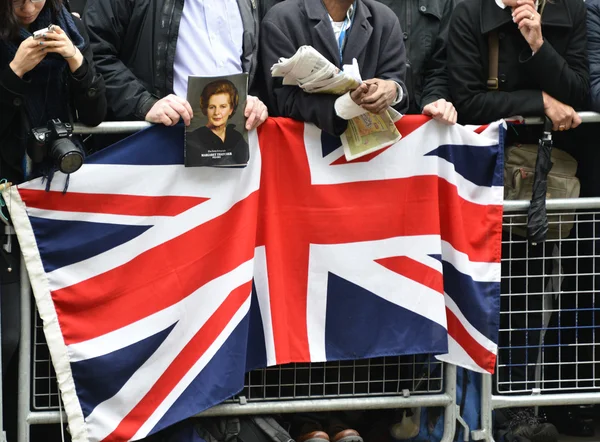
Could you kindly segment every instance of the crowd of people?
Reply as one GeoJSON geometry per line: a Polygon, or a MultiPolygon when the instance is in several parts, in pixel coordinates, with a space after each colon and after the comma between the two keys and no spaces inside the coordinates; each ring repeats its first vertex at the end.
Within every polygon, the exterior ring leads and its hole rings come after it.
{"type": "MultiPolygon", "coordinates": [[[[600,0],[353,0],[90,0],[86,1],[49,0],[0,0],[0,177],[16,184],[39,174],[51,177],[54,170],[63,170],[52,155],[33,155],[30,135],[35,128],[44,128],[58,136],[57,123],[96,125],[105,120],[142,120],[163,125],[190,124],[194,112],[186,99],[188,75],[208,77],[247,73],[250,93],[243,111],[248,131],[260,126],[270,114],[310,122],[336,137],[346,131],[349,105],[379,114],[391,106],[401,113],[428,115],[443,124],[479,124],[517,115],[549,117],[556,135],[555,144],[578,159],[582,196],[600,196],[600,188],[595,167],[599,159],[591,127],[572,131],[582,123],[577,110],[600,110],[600,0]],[[290,57],[303,45],[311,45],[338,68],[356,58],[364,83],[344,95],[308,94],[271,76],[271,67],[281,57],[290,57]]],[[[18,340],[18,270],[10,272],[0,265],[3,369],[14,363],[18,340]]],[[[519,139],[539,139],[539,129],[524,128],[518,135],[519,139]]],[[[357,435],[344,433],[344,438],[331,434],[332,440],[354,440],[357,435]]],[[[87,150],[85,144],[73,136],[74,149],[87,150]]],[[[577,231],[580,238],[592,238],[592,232],[577,231]]],[[[515,142],[516,132],[509,132],[507,143],[515,142]]]]}

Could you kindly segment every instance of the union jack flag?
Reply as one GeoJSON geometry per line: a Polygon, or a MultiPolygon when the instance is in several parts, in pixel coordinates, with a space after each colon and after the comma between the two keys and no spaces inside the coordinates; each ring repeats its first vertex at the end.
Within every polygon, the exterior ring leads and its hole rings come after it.
{"type": "Polygon", "coordinates": [[[252,161],[243,169],[183,168],[183,128],[153,127],[90,157],[81,170],[71,176],[68,192],[62,193],[65,177],[57,174],[48,193],[39,179],[4,192],[20,242],[53,361],[74,442],[137,440],[215,405],[241,390],[247,370],[283,363],[367,358],[385,355],[433,353],[440,359],[483,372],[494,371],[498,325],[502,202],[502,122],[484,128],[448,127],[420,116],[404,116],[397,124],[403,138],[397,144],[349,163],[345,161],[340,142],[310,125],[284,119],[270,119],[249,137],[252,161]]]}

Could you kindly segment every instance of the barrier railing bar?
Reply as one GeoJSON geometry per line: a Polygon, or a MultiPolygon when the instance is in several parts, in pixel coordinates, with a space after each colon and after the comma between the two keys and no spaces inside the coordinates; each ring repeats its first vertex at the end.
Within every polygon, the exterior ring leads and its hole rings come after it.
{"type": "Polygon", "coordinates": [[[73,132],[77,134],[124,134],[133,133],[151,127],[152,123],[141,121],[119,121],[117,122],[104,122],[97,126],[93,127],[83,125],[79,123],[75,123],[73,127],[73,132]]]}
{"type": "MultiPolygon", "coordinates": [[[[454,404],[450,393],[427,396],[411,396],[406,398],[400,395],[391,397],[326,399],[275,401],[267,402],[249,402],[243,405],[232,403],[216,405],[197,416],[218,416],[276,414],[303,412],[316,412],[358,410],[367,410],[424,407],[444,407],[454,404]]],[[[27,420],[28,425],[47,424],[55,424],[60,422],[60,411],[37,411],[28,413],[27,420]]],[[[66,416],[63,412],[63,418],[66,423],[66,416]]]]}
{"type": "MultiPolygon", "coordinates": [[[[584,209],[600,209],[600,198],[596,197],[591,198],[587,198],[553,199],[548,199],[546,202],[547,211],[573,210],[584,209]]],[[[503,201],[504,213],[513,212],[520,212],[525,211],[529,208],[530,202],[523,200],[514,200],[510,201],[503,201]]]]}
{"type": "MultiPolygon", "coordinates": [[[[152,126],[152,123],[141,121],[112,121],[108,122],[104,122],[95,127],[86,126],[79,123],[74,123],[74,132],[80,134],[107,134],[130,133],[145,129],[152,126]]],[[[593,123],[600,122],[600,114],[598,113],[587,111],[579,112],[579,114],[583,123],[593,123]]],[[[534,125],[543,124],[543,117],[523,117],[523,124],[534,125]]]]}
{"type": "Polygon", "coordinates": [[[492,395],[492,408],[495,409],[518,407],[550,406],[567,405],[600,404],[600,393],[564,393],[560,394],[535,394],[520,396],[500,396],[492,395]]]}
{"type": "Polygon", "coordinates": [[[29,426],[27,422],[22,416],[26,416],[30,413],[31,373],[32,366],[31,361],[31,288],[25,263],[21,255],[20,277],[21,295],[21,333],[19,345],[18,401],[17,410],[18,415],[17,430],[17,442],[29,442],[29,426]]]}
{"type": "MultiPolygon", "coordinates": [[[[600,114],[595,112],[587,111],[578,112],[578,113],[582,120],[582,123],[595,123],[600,122],[600,114]]],[[[523,124],[534,125],[538,125],[543,124],[544,120],[542,117],[523,117],[523,124]]]]}

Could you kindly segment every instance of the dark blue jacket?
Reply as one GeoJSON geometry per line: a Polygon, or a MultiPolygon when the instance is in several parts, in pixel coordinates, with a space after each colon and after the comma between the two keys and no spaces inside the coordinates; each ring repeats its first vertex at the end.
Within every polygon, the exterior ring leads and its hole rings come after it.
{"type": "Polygon", "coordinates": [[[592,111],[600,112],[600,0],[586,0],[587,10],[587,23],[588,45],[588,54],[590,69],[590,103],[592,111]]]}

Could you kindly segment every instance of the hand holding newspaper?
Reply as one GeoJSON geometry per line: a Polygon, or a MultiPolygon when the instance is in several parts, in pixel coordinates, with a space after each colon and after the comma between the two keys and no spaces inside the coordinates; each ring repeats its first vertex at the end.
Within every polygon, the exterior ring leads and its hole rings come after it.
{"type": "MultiPolygon", "coordinates": [[[[344,65],[342,70],[336,67],[311,46],[301,46],[290,59],[280,58],[278,63],[272,65],[271,72],[273,77],[283,77],[283,85],[298,86],[308,93],[316,93],[338,95],[342,95],[357,88],[362,82],[356,58],[351,65],[344,65]]],[[[388,146],[400,140],[401,136],[394,123],[402,116],[391,107],[384,113],[378,116],[365,110],[353,118],[349,120],[347,129],[341,137],[346,159],[352,160],[388,146]]]]}

